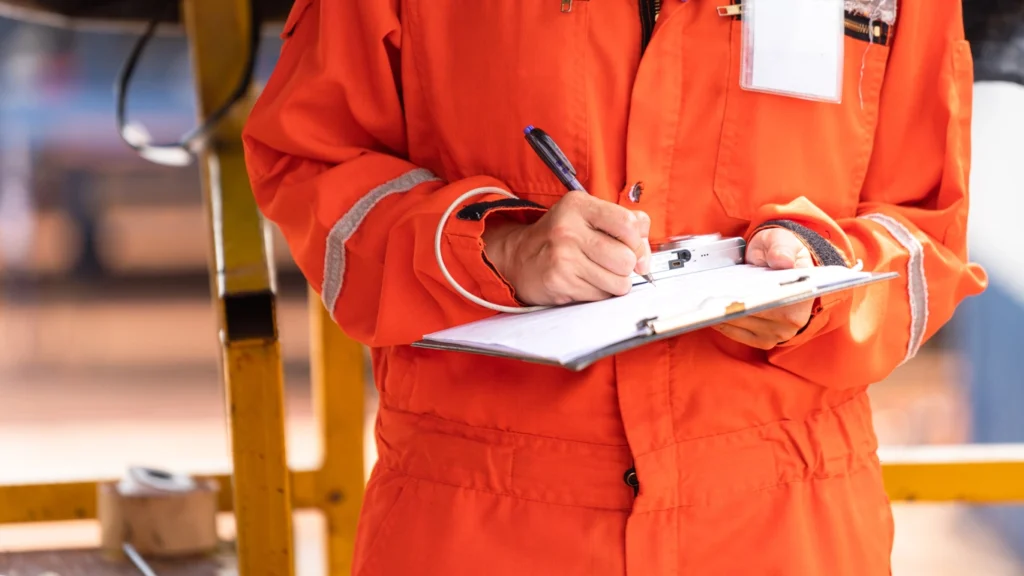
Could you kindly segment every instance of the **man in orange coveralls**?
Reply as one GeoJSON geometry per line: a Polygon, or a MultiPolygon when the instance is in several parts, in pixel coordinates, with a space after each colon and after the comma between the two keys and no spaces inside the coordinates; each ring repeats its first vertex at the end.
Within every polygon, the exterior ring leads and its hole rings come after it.
{"type": "Polygon", "coordinates": [[[250,176],[259,207],[282,230],[301,269],[346,333],[371,347],[381,402],[376,431],[379,454],[365,497],[354,560],[356,575],[624,575],[773,575],[870,576],[887,574],[894,527],[882,482],[866,388],[915,354],[963,299],[984,289],[987,279],[966,254],[972,63],[958,3],[917,0],[895,0],[846,0],[842,102],[825,103],[744,90],[739,80],[742,21],[709,0],[663,0],[655,22],[653,0],[620,0],[297,0],[284,29],[285,44],[275,71],[252,112],[244,137],[250,176]],[[460,295],[444,278],[434,257],[434,234],[442,215],[463,192],[491,185],[513,192],[518,200],[495,194],[468,199],[443,227],[443,257],[454,278],[471,293],[506,306],[598,299],[627,290],[625,275],[646,265],[642,239],[715,232],[746,237],[750,262],[776,267],[863,263],[865,270],[899,272],[897,279],[641,347],[577,372],[509,360],[409,347],[421,335],[495,314],[460,295]],[[522,137],[528,123],[546,129],[575,165],[590,195],[566,192],[522,137]],[[636,180],[646,186],[637,204],[624,191],[636,180]],[[595,227],[620,237],[610,242],[595,227]]]}

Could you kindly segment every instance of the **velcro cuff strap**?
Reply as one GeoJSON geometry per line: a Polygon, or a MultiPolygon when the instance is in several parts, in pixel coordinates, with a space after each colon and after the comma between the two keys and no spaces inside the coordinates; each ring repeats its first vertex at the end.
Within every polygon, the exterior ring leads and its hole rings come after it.
{"type": "Polygon", "coordinates": [[[462,220],[477,221],[482,221],[488,212],[499,209],[520,209],[524,208],[537,209],[545,209],[545,207],[532,201],[516,198],[506,198],[504,199],[470,204],[462,208],[457,214],[457,218],[462,220]]]}
{"type": "Polygon", "coordinates": [[[821,235],[807,227],[791,220],[777,219],[767,221],[760,225],[755,232],[768,228],[776,227],[786,229],[797,235],[811,252],[818,265],[827,266],[833,265],[850,266],[840,251],[821,235]]]}

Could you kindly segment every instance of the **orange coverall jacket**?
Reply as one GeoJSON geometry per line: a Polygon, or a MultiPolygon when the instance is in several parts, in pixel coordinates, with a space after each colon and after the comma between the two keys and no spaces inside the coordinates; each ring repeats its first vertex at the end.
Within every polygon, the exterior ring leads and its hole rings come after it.
{"type": "Polygon", "coordinates": [[[894,528],[881,476],[866,388],[909,359],[951,316],[959,301],[984,289],[987,276],[966,258],[972,73],[971,47],[964,41],[959,1],[901,0],[896,18],[872,22],[857,13],[881,0],[848,0],[842,104],[819,103],[742,90],[739,77],[741,19],[718,14],[723,0],[664,0],[652,33],[635,0],[297,0],[286,24],[281,57],[248,122],[243,139],[254,193],[262,212],[283,231],[298,264],[344,331],[370,347],[381,404],[375,431],[379,454],[365,497],[354,557],[356,575],[618,576],[723,575],[873,576],[887,574],[894,528]],[[489,184],[511,190],[524,201],[476,197],[445,225],[444,260],[459,284],[495,303],[517,306],[512,287],[488,265],[481,238],[489,213],[516,211],[529,222],[565,192],[522,136],[531,123],[550,133],[576,167],[590,194],[650,213],[652,237],[717,232],[748,237],[764,225],[788,227],[806,240],[819,264],[863,262],[865,270],[899,272],[899,279],[819,299],[809,325],[796,338],[766,353],[706,329],[618,355],[578,373],[523,362],[409,347],[424,334],[493,315],[453,291],[434,260],[433,240],[440,217],[458,195],[489,184]],[[646,185],[638,206],[623,191],[635,180],[646,185]]]}

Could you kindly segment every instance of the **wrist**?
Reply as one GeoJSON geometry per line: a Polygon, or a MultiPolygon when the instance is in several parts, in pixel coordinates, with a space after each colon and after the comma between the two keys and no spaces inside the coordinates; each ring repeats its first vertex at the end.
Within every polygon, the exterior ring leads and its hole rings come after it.
{"type": "Polygon", "coordinates": [[[508,278],[510,265],[513,260],[515,241],[519,231],[529,225],[504,216],[500,213],[487,216],[484,230],[481,236],[484,246],[484,256],[499,275],[508,278]]]}

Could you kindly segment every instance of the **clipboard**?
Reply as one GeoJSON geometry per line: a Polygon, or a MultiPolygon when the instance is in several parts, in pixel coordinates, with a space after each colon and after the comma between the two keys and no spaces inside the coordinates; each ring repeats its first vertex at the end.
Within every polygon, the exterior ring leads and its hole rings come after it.
{"type": "MultiPolygon", "coordinates": [[[[896,273],[858,273],[852,277],[824,283],[814,283],[811,273],[797,275],[790,276],[767,289],[752,293],[742,298],[709,298],[698,307],[678,314],[657,314],[637,319],[636,333],[626,338],[619,339],[607,345],[564,359],[510,349],[505,349],[492,345],[445,341],[442,337],[451,330],[442,331],[425,337],[412,345],[419,348],[466,353],[517,360],[526,362],[560,367],[578,372],[607,357],[643,346],[746,316],[816,298],[825,295],[890,280],[900,275],[896,273]]],[[[508,322],[525,321],[534,312],[507,319],[508,322]]],[[[581,311],[597,303],[572,304],[581,311]]],[[[691,276],[711,273],[701,272],[691,276]]],[[[482,324],[486,319],[472,324],[482,324]]],[[[816,269],[802,269],[809,272],[816,269]]]]}

